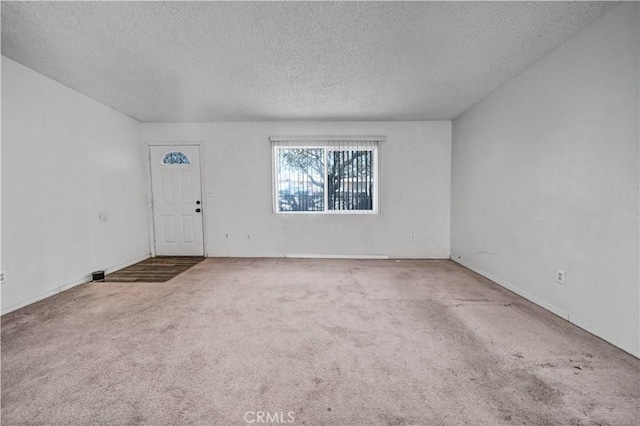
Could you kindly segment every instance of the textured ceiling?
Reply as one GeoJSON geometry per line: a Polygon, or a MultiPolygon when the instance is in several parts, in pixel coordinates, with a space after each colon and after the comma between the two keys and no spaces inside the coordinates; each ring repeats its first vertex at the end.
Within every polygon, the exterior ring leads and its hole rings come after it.
{"type": "Polygon", "coordinates": [[[2,54],[141,121],[233,121],[256,120],[413,120],[454,118],[500,85],[518,74],[616,4],[603,2],[184,2],[2,2],[2,54]]]}

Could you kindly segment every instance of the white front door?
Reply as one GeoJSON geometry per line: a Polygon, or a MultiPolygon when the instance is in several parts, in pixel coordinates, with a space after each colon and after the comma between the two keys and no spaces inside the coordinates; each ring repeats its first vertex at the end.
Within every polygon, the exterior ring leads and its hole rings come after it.
{"type": "Polygon", "coordinates": [[[191,256],[204,256],[201,188],[200,171],[199,146],[193,145],[169,146],[152,145],[150,148],[155,246],[156,255],[191,256]]]}

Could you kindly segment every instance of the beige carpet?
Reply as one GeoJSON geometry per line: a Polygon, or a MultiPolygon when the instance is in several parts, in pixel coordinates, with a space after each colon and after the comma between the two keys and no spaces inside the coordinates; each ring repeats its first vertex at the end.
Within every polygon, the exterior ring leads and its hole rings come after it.
{"type": "Polygon", "coordinates": [[[287,421],[301,425],[636,425],[639,417],[640,361],[450,261],[401,261],[258,259],[207,259],[167,283],[89,283],[2,317],[2,425],[254,425],[257,419],[287,421]]]}

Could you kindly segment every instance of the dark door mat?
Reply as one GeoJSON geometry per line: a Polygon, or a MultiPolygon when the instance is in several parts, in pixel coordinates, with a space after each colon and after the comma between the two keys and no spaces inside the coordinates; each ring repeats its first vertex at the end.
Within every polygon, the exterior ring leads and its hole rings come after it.
{"type": "Polygon", "coordinates": [[[165,282],[185,271],[204,260],[204,257],[185,257],[163,256],[158,256],[143,261],[108,275],[104,278],[106,282],[165,282]]]}

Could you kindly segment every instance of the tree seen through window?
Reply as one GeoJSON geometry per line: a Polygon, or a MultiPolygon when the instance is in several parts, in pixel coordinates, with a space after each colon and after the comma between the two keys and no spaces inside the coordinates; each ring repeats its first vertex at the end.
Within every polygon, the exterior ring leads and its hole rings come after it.
{"type": "Polygon", "coordinates": [[[325,147],[278,148],[276,158],[277,163],[278,203],[278,211],[287,212],[357,211],[372,212],[374,208],[374,172],[373,168],[374,158],[374,150],[370,147],[337,148],[329,146],[325,147]]]}

